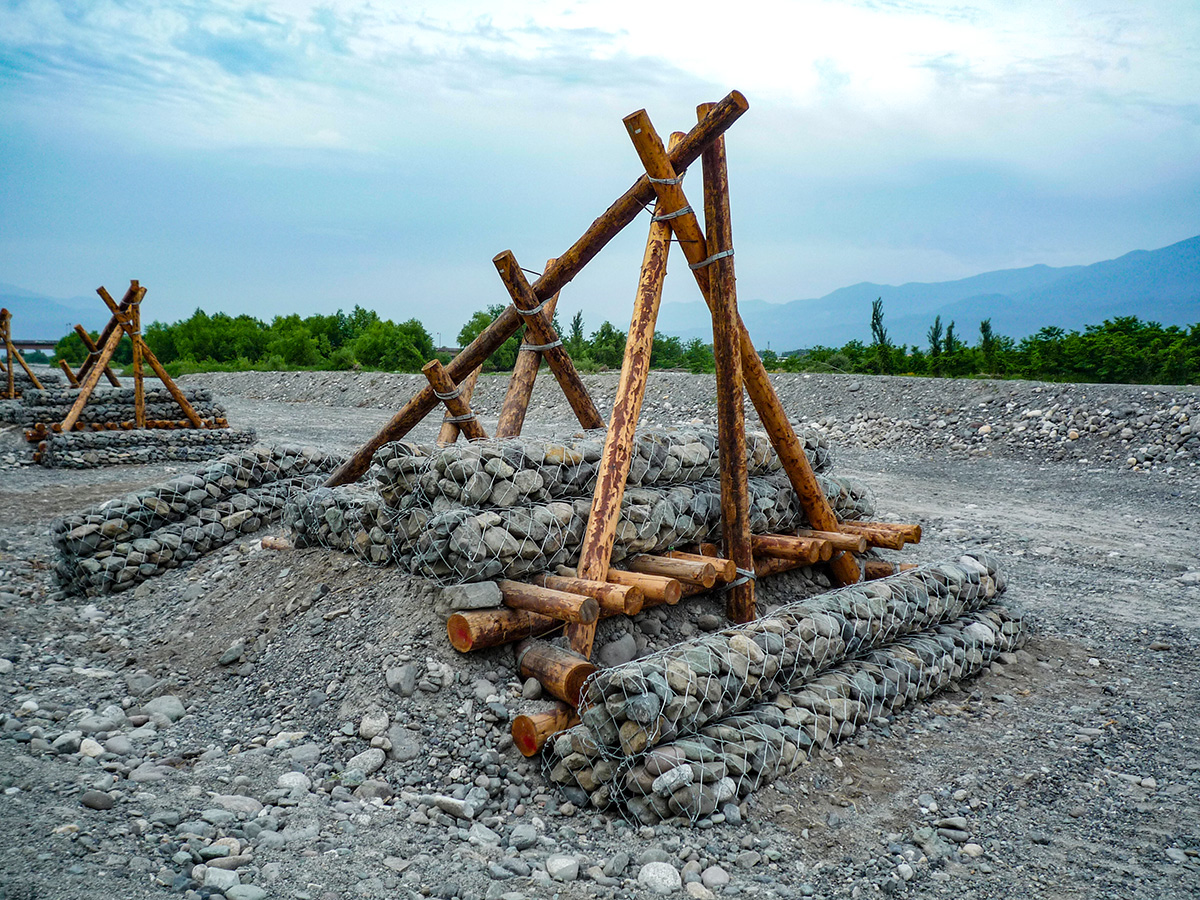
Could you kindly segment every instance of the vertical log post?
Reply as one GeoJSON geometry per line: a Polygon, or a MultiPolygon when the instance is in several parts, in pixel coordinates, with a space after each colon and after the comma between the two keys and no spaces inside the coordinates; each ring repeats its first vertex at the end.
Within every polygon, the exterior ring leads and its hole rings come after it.
{"type": "Polygon", "coordinates": [[[11,348],[10,331],[11,313],[4,307],[0,312],[0,337],[4,346],[6,358],[5,374],[6,380],[6,390],[4,396],[10,399],[15,399],[15,367],[11,348]]]}
{"type": "MultiPolygon", "coordinates": [[[[610,419],[608,434],[597,473],[595,487],[577,569],[578,577],[603,582],[607,579],[625,487],[632,459],[634,435],[644,399],[655,328],[666,271],[671,232],[670,225],[664,221],[652,221],[645,249],[621,371],[610,419]]],[[[572,648],[585,657],[590,657],[595,635],[595,624],[568,625],[567,636],[572,648]]]]}
{"type": "Polygon", "coordinates": [[[140,325],[140,303],[134,303],[130,309],[130,317],[132,329],[132,363],[134,383],[135,417],[135,427],[140,430],[146,427],[144,384],[143,371],[142,339],[140,325]]]}
{"type": "MultiPolygon", "coordinates": [[[[627,225],[635,219],[656,194],[647,176],[641,175],[633,185],[593,222],[576,242],[556,259],[556,263],[533,284],[532,289],[539,302],[557,292],[568,283],[627,225]]],[[[376,451],[386,443],[401,439],[433,409],[437,402],[431,388],[423,388],[400,409],[382,428],[327,479],[326,486],[331,487],[355,481],[367,470],[376,451]]],[[[740,92],[734,91],[721,100],[704,121],[691,130],[670,156],[670,164],[684,169],[699,156],[705,146],[718,135],[724,133],[748,108],[749,104],[740,92]]],[[[521,325],[515,306],[511,305],[449,364],[448,371],[453,379],[460,379],[495,352],[521,325]]]]}
{"type": "MultiPolygon", "coordinates": [[[[523,345],[518,354],[503,403],[496,430],[496,438],[515,437],[521,433],[534,385],[542,359],[542,353],[536,350],[528,349],[523,345]]],[[[554,293],[546,303],[545,313],[546,319],[552,321],[560,293],[554,293]]],[[[545,271],[549,271],[556,261],[552,257],[547,263],[545,271]]]]}
{"type": "Polygon", "coordinates": [[[603,429],[605,425],[571,359],[550,321],[550,317],[543,307],[550,301],[539,301],[511,251],[504,251],[493,258],[493,262],[516,308],[526,324],[526,336],[535,342],[529,347],[539,351],[558,381],[581,426],[586,429],[603,429]]]}
{"type": "MultiPolygon", "coordinates": [[[[711,143],[702,154],[707,249],[710,257],[718,257],[710,265],[709,279],[716,377],[722,518],[725,556],[735,561],[738,572],[726,595],[726,615],[735,622],[748,622],[755,617],[755,587],[749,516],[749,494],[746,453],[742,368],[740,350],[739,314],[737,307],[727,164],[724,136],[711,143]]],[[[711,103],[697,107],[698,118],[702,120],[711,108],[711,103]]]]}
{"type": "MultiPolygon", "coordinates": [[[[461,430],[447,408],[437,439],[437,446],[449,446],[456,442],[461,430]]],[[[461,396],[466,403],[470,404],[477,381],[481,373],[481,366],[477,366],[460,385],[462,392],[461,396]]]]}
{"type": "Polygon", "coordinates": [[[435,359],[428,362],[422,369],[436,397],[442,401],[458,426],[469,441],[483,440],[487,438],[486,433],[468,404],[439,360],[435,359]]]}
{"type": "MultiPolygon", "coordinates": [[[[836,531],[838,522],[819,485],[740,316],[738,322],[743,382],[810,524],[818,530],[836,531]]],[[[676,170],[644,110],[639,110],[624,119],[628,131],[658,198],[656,215],[679,214],[668,220],[689,262],[704,300],[712,308],[710,281],[711,262],[705,237],[680,185],[676,170]]],[[[833,576],[841,585],[859,581],[858,565],[849,554],[839,552],[830,563],[833,576]]]]}
{"type": "Polygon", "coordinates": [[[11,338],[11,313],[6,309],[0,309],[3,321],[3,338],[5,347],[7,363],[7,372],[9,384],[9,397],[15,397],[15,385],[14,381],[15,365],[18,362],[37,390],[44,389],[42,384],[25,361],[22,355],[13,344],[11,338]]]}

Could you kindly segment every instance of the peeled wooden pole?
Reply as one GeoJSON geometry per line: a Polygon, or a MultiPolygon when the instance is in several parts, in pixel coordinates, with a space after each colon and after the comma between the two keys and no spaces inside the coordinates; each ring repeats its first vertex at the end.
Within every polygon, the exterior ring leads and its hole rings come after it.
{"type": "MultiPolygon", "coordinates": [[[[604,581],[608,574],[623,497],[634,450],[634,439],[648,380],[655,328],[666,272],[671,232],[666,222],[651,222],[640,272],[621,370],[610,419],[608,432],[598,469],[588,520],[582,542],[578,570],[580,577],[604,581]]],[[[567,631],[572,648],[586,656],[591,656],[595,628],[575,627],[567,631]]]]}
{"type": "Polygon", "coordinates": [[[868,545],[866,538],[860,535],[821,531],[809,529],[798,529],[796,533],[802,537],[815,538],[828,541],[835,550],[849,551],[855,553],[861,554],[866,552],[868,545]]]}
{"type": "MultiPolygon", "coordinates": [[[[567,251],[557,257],[555,263],[531,287],[539,302],[558,292],[626,226],[644,211],[644,206],[654,199],[654,189],[647,176],[643,175],[603,213],[567,251]]],[[[325,484],[331,487],[357,480],[367,470],[376,451],[385,444],[402,438],[432,410],[437,402],[431,388],[422,388],[387,424],[331,475],[325,484]]],[[[704,121],[691,130],[670,155],[670,163],[682,169],[696,159],[707,144],[728,129],[748,108],[748,103],[740,92],[734,91],[721,101],[704,121]]],[[[490,356],[521,326],[520,317],[511,304],[500,316],[449,364],[448,369],[451,379],[459,379],[490,356]]]]}
{"type": "MultiPolygon", "coordinates": [[[[75,327],[76,332],[81,338],[91,354],[82,364],[77,377],[82,381],[96,363],[99,348],[106,343],[114,330],[121,330],[118,317],[113,315],[100,334],[97,342],[93,342],[87,332],[78,323],[75,327]]],[[[121,312],[125,312],[135,296],[140,292],[140,286],[138,280],[131,280],[130,285],[123,297],[118,307],[121,312]]],[[[120,386],[119,382],[110,369],[106,374],[113,386],[120,386]]]]}
{"type": "MultiPolygon", "coordinates": [[[[728,177],[724,136],[707,145],[701,157],[704,189],[706,244],[711,261],[708,281],[713,332],[718,430],[721,451],[719,455],[723,533],[725,553],[743,571],[752,572],[753,562],[749,516],[749,492],[747,471],[739,317],[737,306],[728,177]]],[[[726,596],[726,614],[733,622],[747,622],[755,617],[755,585],[753,577],[732,582],[726,596]]],[[[698,119],[703,120],[713,104],[703,104],[697,108],[698,119]]]]}
{"type": "MultiPolygon", "coordinates": [[[[517,356],[503,403],[496,430],[496,438],[514,437],[521,433],[534,385],[542,359],[541,351],[528,349],[523,345],[517,356]]],[[[545,315],[547,321],[553,321],[553,316],[560,294],[556,293],[546,302],[545,315]]],[[[546,263],[546,271],[555,263],[553,258],[546,263]]]]}
{"type": "Polygon", "coordinates": [[[845,532],[864,537],[870,546],[894,550],[903,549],[905,542],[903,535],[898,532],[861,525],[859,523],[843,522],[839,527],[845,532]]]}
{"type": "Polygon", "coordinates": [[[537,585],[509,580],[502,580],[496,583],[500,589],[504,605],[510,608],[527,610],[565,622],[580,623],[595,623],[599,615],[599,605],[594,598],[537,585]]]}
{"type": "Polygon", "coordinates": [[[623,565],[630,571],[672,578],[687,584],[697,584],[707,589],[713,587],[717,581],[716,568],[710,560],[703,562],[645,554],[638,554],[623,561],[623,565]]]}
{"type": "Polygon", "coordinates": [[[906,543],[919,543],[922,536],[922,527],[918,524],[890,523],[885,522],[859,521],[841,522],[839,526],[843,531],[848,529],[852,531],[857,530],[865,534],[867,530],[900,535],[906,543]]]}
{"type": "Polygon", "coordinates": [[[536,347],[554,375],[581,426],[586,429],[603,429],[605,425],[568,353],[562,346],[562,342],[554,328],[545,309],[538,309],[541,304],[511,251],[506,250],[495,256],[493,262],[526,326],[526,337],[532,339],[531,349],[536,347]]]}
{"type": "Polygon", "coordinates": [[[862,566],[864,580],[874,580],[890,576],[896,574],[898,570],[897,566],[893,563],[889,561],[880,559],[863,559],[862,566]]]}
{"type": "MultiPolygon", "coordinates": [[[[437,446],[447,446],[456,442],[461,430],[458,423],[449,421],[452,417],[448,409],[437,438],[437,446]]],[[[470,404],[477,381],[481,373],[481,366],[471,371],[466,378],[460,385],[462,391],[461,396],[468,405],[470,404]]]]}
{"type": "Polygon", "coordinates": [[[773,557],[755,557],[755,563],[754,568],[757,578],[762,578],[788,571],[807,565],[811,565],[812,561],[793,559],[785,559],[773,557]]]}
{"type": "Polygon", "coordinates": [[[135,426],[140,429],[146,426],[142,344],[140,324],[140,304],[134,304],[130,311],[132,328],[135,335],[132,339],[132,363],[134,383],[135,417],[135,426]]]}
{"type": "MultiPolygon", "coordinates": [[[[611,583],[638,587],[642,590],[644,598],[644,606],[669,605],[676,605],[681,597],[681,583],[674,578],[633,572],[609,567],[606,580],[611,583]]],[[[568,573],[576,570],[566,569],[568,573]]]]}
{"type": "Polygon", "coordinates": [[[544,641],[528,640],[517,646],[516,651],[517,667],[523,677],[536,677],[547,692],[576,708],[579,703],[580,691],[584,682],[598,667],[579,656],[544,641]]]}
{"type": "MultiPolygon", "coordinates": [[[[128,334],[133,342],[140,342],[142,356],[150,365],[157,376],[180,407],[194,428],[203,428],[203,421],[180,390],[139,334],[133,331],[129,314],[121,310],[102,285],[97,292],[113,314],[115,320],[119,321],[120,327],[115,333],[120,334],[121,330],[128,334]]],[[[146,292],[146,288],[139,286],[128,306],[137,308],[146,292]]]]}
{"type": "Polygon", "coordinates": [[[432,389],[454,418],[462,420],[457,423],[468,440],[474,441],[487,439],[486,433],[468,404],[451,379],[449,374],[439,360],[434,359],[425,364],[421,371],[426,377],[432,389]]]}
{"type": "Polygon", "coordinates": [[[472,610],[451,614],[446,621],[447,635],[454,649],[464,653],[497,646],[541,635],[562,627],[563,623],[557,619],[526,610],[503,608],[472,610]]]}
{"type": "Polygon", "coordinates": [[[58,360],[59,365],[71,386],[76,387],[80,384],[75,374],[68,363],[63,359],[58,360]]]}
{"type": "Polygon", "coordinates": [[[830,560],[834,548],[829,541],[815,538],[786,535],[753,535],[752,542],[754,553],[759,556],[789,559],[807,563],[830,560]]]}
{"type": "MultiPolygon", "coordinates": [[[[837,531],[837,519],[818,483],[765,369],[739,316],[738,324],[743,383],[811,525],[820,530],[837,531]]],[[[657,195],[656,215],[679,214],[668,220],[687,258],[705,301],[712,308],[709,256],[706,239],[693,212],[684,211],[688,206],[686,197],[678,182],[677,168],[663,147],[644,109],[625,118],[626,126],[657,195]]],[[[860,577],[854,558],[844,553],[837,553],[831,561],[831,569],[836,580],[843,584],[855,583],[860,577]]]]}
{"type": "Polygon", "coordinates": [[[728,559],[715,555],[693,553],[673,550],[660,553],[661,557],[708,564],[713,566],[716,572],[717,582],[728,583],[737,579],[737,565],[732,559],[728,559]]]}
{"type": "Polygon", "coordinates": [[[571,706],[557,702],[552,710],[538,713],[520,714],[513,719],[511,731],[515,747],[526,757],[531,757],[537,754],[551,736],[572,726],[579,723],[580,719],[571,706]]]}
{"type": "Polygon", "coordinates": [[[15,385],[13,381],[15,368],[14,361],[20,365],[33,384],[38,389],[44,389],[42,384],[27,364],[22,355],[11,342],[11,313],[6,309],[0,309],[3,319],[3,327],[4,341],[6,353],[10,396],[15,393],[15,385]]]}
{"type": "MultiPolygon", "coordinates": [[[[85,377],[90,367],[89,363],[94,363],[95,358],[99,356],[99,348],[82,325],[76,324],[73,328],[90,354],[84,361],[78,374],[72,383],[77,385],[85,377]]],[[[121,386],[120,382],[107,363],[104,367],[104,374],[112,386],[117,387],[121,386]]],[[[128,302],[123,300],[122,309],[127,308],[128,302]]]]}
{"type": "Polygon", "coordinates": [[[112,332],[96,358],[97,362],[81,381],[78,394],[71,408],[61,423],[61,431],[68,432],[74,428],[83,410],[123,335],[123,331],[119,328],[112,332]]]}
{"type": "Polygon", "coordinates": [[[591,597],[597,601],[602,616],[615,614],[634,615],[641,611],[644,603],[644,595],[641,587],[630,585],[621,585],[561,575],[541,574],[533,577],[533,583],[548,588],[591,597]]]}

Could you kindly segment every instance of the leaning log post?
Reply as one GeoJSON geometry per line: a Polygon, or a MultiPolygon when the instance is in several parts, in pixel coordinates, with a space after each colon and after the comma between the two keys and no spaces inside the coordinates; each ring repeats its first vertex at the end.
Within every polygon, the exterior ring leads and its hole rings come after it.
{"type": "MultiPolygon", "coordinates": [[[[523,344],[518,353],[501,410],[495,434],[497,438],[515,437],[521,433],[534,385],[542,359],[542,353],[523,344]]],[[[545,314],[547,321],[552,321],[560,293],[555,293],[546,301],[545,314]]],[[[552,258],[547,262],[546,271],[556,262],[552,258]]]]}
{"type": "Polygon", "coordinates": [[[61,369],[72,387],[78,387],[79,383],[78,379],[68,363],[63,359],[59,358],[58,362],[61,369]]]}
{"type": "MultiPolygon", "coordinates": [[[[626,226],[637,217],[654,198],[654,189],[647,176],[643,175],[600,216],[568,250],[558,256],[555,263],[531,286],[539,302],[558,292],[626,226]]],[[[334,472],[325,483],[331,487],[355,481],[367,470],[375,453],[385,444],[402,438],[432,410],[437,402],[431,388],[422,389],[401,408],[384,427],[334,472]]],[[[691,130],[670,155],[670,164],[683,170],[696,159],[708,143],[727,130],[749,107],[741,92],[733,91],[717,104],[706,119],[691,130]]],[[[450,363],[448,369],[452,379],[458,380],[484,361],[520,328],[520,317],[511,304],[499,317],[450,363]]]]}
{"type": "Polygon", "coordinates": [[[113,330],[95,358],[96,363],[81,381],[78,396],[61,424],[61,430],[66,433],[74,429],[104,370],[108,365],[124,333],[119,326],[113,330]]]}
{"type": "MultiPolygon", "coordinates": [[[[76,384],[82,379],[86,377],[87,372],[99,354],[99,348],[85,329],[79,324],[75,324],[74,329],[81,340],[89,354],[81,365],[81,369],[76,378],[76,384]]],[[[106,365],[104,369],[105,376],[113,387],[121,387],[120,381],[110,367],[106,365]]],[[[128,300],[122,302],[122,309],[128,309],[128,300]]]]}
{"type": "MultiPolygon", "coordinates": [[[[755,618],[755,589],[749,517],[749,493],[745,446],[745,430],[739,318],[737,306],[728,177],[724,136],[708,145],[702,155],[707,259],[711,259],[708,283],[710,289],[716,386],[723,538],[726,554],[747,577],[733,582],[726,596],[726,615],[735,622],[742,623],[755,618]]],[[[703,104],[697,108],[698,119],[703,120],[712,104],[703,104]]]]}
{"type": "MultiPolygon", "coordinates": [[[[579,577],[603,581],[607,577],[625,488],[632,460],[635,433],[645,395],[655,328],[666,272],[671,232],[669,223],[652,220],[644,253],[621,370],[610,419],[610,425],[598,470],[578,565],[579,577]]],[[[578,626],[566,630],[572,649],[590,657],[595,633],[595,627],[578,626]]]]}
{"type": "MultiPolygon", "coordinates": [[[[83,362],[77,377],[82,381],[96,363],[99,347],[105,344],[114,329],[120,330],[120,324],[116,317],[112,316],[101,332],[97,342],[93,342],[87,332],[78,323],[75,327],[76,332],[89,350],[89,357],[83,362]]],[[[130,285],[118,306],[121,312],[125,312],[140,288],[138,280],[131,280],[130,285]]],[[[106,374],[113,386],[119,387],[120,384],[111,370],[106,374]]]]}
{"type": "Polygon", "coordinates": [[[540,352],[554,375],[582,427],[586,429],[603,429],[605,425],[569,355],[564,348],[543,305],[550,301],[540,302],[511,251],[506,250],[494,257],[493,262],[516,308],[526,324],[526,335],[536,341],[527,348],[540,352]]]}
{"type": "Polygon", "coordinates": [[[584,682],[598,667],[576,654],[543,641],[527,640],[516,646],[517,667],[523,677],[536,677],[547,692],[575,707],[579,705],[580,691],[584,682]]]}
{"type": "MultiPolygon", "coordinates": [[[[811,525],[818,530],[837,531],[837,520],[813,472],[745,327],[739,315],[738,324],[743,383],[811,525]]],[[[706,239],[679,183],[677,172],[644,110],[639,110],[624,119],[628,131],[658,198],[656,215],[675,215],[669,221],[692,269],[703,298],[712,309],[710,282],[710,261],[706,239]]],[[[831,569],[836,580],[841,584],[855,583],[860,577],[853,557],[839,552],[831,561],[831,569]]]]}
{"type": "Polygon", "coordinates": [[[44,389],[42,384],[13,344],[11,338],[11,313],[6,309],[2,309],[0,313],[3,313],[3,328],[4,342],[7,360],[7,373],[9,384],[9,397],[15,397],[15,390],[14,377],[15,363],[19,363],[22,368],[34,386],[38,389],[44,389]]]}
{"type": "Polygon", "coordinates": [[[524,756],[531,757],[537,754],[551,736],[572,726],[579,723],[580,719],[573,708],[563,703],[556,703],[552,710],[540,713],[520,714],[514,718],[511,729],[514,744],[524,756]]]}
{"type": "MultiPolygon", "coordinates": [[[[437,446],[449,446],[456,442],[461,430],[458,423],[454,422],[451,413],[447,409],[437,439],[437,446]]],[[[483,366],[478,366],[469,373],[467,377],[460,385],[464,401],[469,405],[472,399],[475,387],[483,366]]]]}
{"type": "Polygon", "coordinates": [[[448,373],[439,360],[435,359],[425,364],[421,371],[426,377],[436,397],[444,403],[452,418],[469,441],[485,440],[487,436],[482,426],[464,398],[459,388],[455,386],[448,373]]]}

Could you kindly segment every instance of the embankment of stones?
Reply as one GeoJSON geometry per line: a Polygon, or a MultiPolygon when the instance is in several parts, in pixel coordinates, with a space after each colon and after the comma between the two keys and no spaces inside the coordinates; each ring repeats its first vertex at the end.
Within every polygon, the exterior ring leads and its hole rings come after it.
{"type": "MultiPolygon", "coordinates": [[[[286,514],[299,546],[320,546],[354,553],[372,564],[397,564],[418,575],[448,583],[521,577],[577,562],[588,514],[602,442],[585,438],[567,445],[523,439],[458,445],[434,451],[407,443],[387,445],[375,456],[377,494],[361,487],[322,489],[294,498],[286,514]]],[[[637,460],[624,495],[613,555],[617,562],[632,554],[661,551],[676,545],[720,538],[720,485],[714,474],[719,464],[715,435],[710,432],[653,431],[639,436],[637,460]]],[[[750,467],[751,527],[755,533],[778,532],[806,524],[797,499],[765,437],[756,434],[747,442],[750,467]]],[[[856,480],[827,474],[832,464],[828,448],[814,439],[807,450],[822,474],[816,476],[836,513],[843,519],[866,518],[875,512],[871,493],[856,480]]]]}
{"type": "MultiPolygon", "coordinates": [[[[78,395],[78,390],[58,388],[44,390],[28,389],[22,394],[19,404],[10,404],[0,412],[8,422],[25,426],[41,423],[48,425],[62,421],[69,412],[78,395]]],[[[82,411],[79,421],[84,424],[110,424],[134,421],[135,416],[134,388],[104,388],[96,387],[82,411]]],[[[147,387],[144,392],[146,416],[149,420],[182,420],[186,417],[182,408],[165,387],[153,388],[147,387]]],[[[211,389],[202,387],[182,388],[183,395],[201,418],[209,420],[225,417],[225,409],[214,401],[211,389]]]]}
{"type": "Polygon", "coordinates": [[[726,805],[877,719],[981,670],[1001,653],[1018,648],[1026,636],[1022,617],[995,603],[1005,584],[992,558],[973,553],[960,559],[845,588],[780,608],[761,619],[698,638],[621,666],[599,671],[584,685],[580,723],[549,742],[544,757],[548,776],[574,803],[604,808],[616,805],[640,821],[651,824],[665,819],[710,820],[726,805]]]}
{"type": "Polygon", "coordinates": [[[54,577],[63,588],[74,593],[96,594],[125,590],[150,577],[190,561],[278,520],[291,493],[313,487],[342,462],[341,458],[310,448],[259,445],[212,461],[196,471],[54,521],[50,533],[58,554],[54,577]]]}
{"type": "Polygon", "coordinates": [[[54,468],[91,468],[105,466],[173,461],[198,462],[245,450],[256,443],[255,429],[196,429],[192,428],[164,429],[152,428],[124,431],[49,433],[38,444],[37,460],[44,466],[54,468]]]}
{"type": "MultiPolygon", "coordinates": [[[[16,363],[13,380],[14,391],[16,398],[22,397],[25,392],[31,390],[38,390],[20,365],[16,363]]],[[[37,373],[38,379],[45,388],[56,388],[63,384],[64,379],[58,372],[53,371],[37,373]]],[[[7,373],[0,372],[0,391],[7,392],[8,384],[8,378],[7,373]]],[[[4,408],[0,405],[0,421],[8,421],[2,418],[4,408]]]]}

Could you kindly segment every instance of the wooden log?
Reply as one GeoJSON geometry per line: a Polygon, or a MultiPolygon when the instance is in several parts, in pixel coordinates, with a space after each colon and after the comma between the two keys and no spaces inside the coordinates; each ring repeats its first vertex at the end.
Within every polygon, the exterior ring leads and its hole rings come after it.
{"type": "Polygon", "coordinates": [[[711,561],[702,562],[644,554],[639,554],[625,560],[623,564],[629,571],[672,578],[684,583],[700,585],[706,589],[712,588],[716,582],[716,568],[711,561]]]}
{"type": "MultiPolygon", "coordinates": [[[[457,422],[449,421],[452,417],[448,409],[437,438],[437,446],[448,446],[456,442],[461,430],[457,422]]],[[[478,366],[470,372],[460,385],[462,398],[469,405],[471,401],[476,384],[482,370],[482,366],[478,366]]]]}
{"type": "Polygon", "coordinates": [[[830,560],[834,548],[829,541],[816,538],[787,535],[752,535],[752,542],[754,553],[759,556],[794,560],[803,563],[811,563],[830,560]]]}
{"type": "Polygon", "coordinates": [[[641,588],[635,585],[621,585],[582,578],[548,574],[540,574],[533,577],[533,583],[548,588],[591,597],[598,602],[601,617],[617,614],[634,615],[640,612],[644,604],[644,595],[641,588]]]}
{"type": "Polygon", "coordinates": [[[96,359],[96,363],[81,381],[79,393],[67,415],[60,424],[63,431],[71,431],[77,423],[82,412],[123,335],[123,331],[118,327],[112,331],[96,359]]]}
{"type": "MultiPolygon", "coordinates": [[[[819,530],[837,531],[837,520],[814,474],[740,316],[738,323],[743,383],[811,525],[819,530]]],[[[685,211],[689,205],[677,178],[677,169],[664,149],[644,109],[624,119],[628,131],[658,197],[656,213],[660,215],[681,213],[668,220],[687,258],[703,297],[711,310],[712,302],[707,241],[694,213],[685,211]]],[[[842,584],[855,583],[859,577],[858,567],[852,556],[839,551],[830,562],[835,580],[842,584]]]]}
{"type": "Polygon", "coordinates": [[[906,543],[919,543],[922,536],[922,527],[918,524],[893,523],[855,520],[841,523],[839,527],[847,525],[861,529],[869,529],[898,534],[902,537],[906,543]]]}
{"type": "Polygon", "coordinates": [[[443,402],[453,417],[460,420],[457,424],[469,441],[485,440],[487,436],[481,424],[439,360],[435,359],[425,364],[422,370],[435,394],[443,402]]]}
{"type": "Polygon", "coordinates": [[[578,707],[581,688],[588,677],[597,670],[596,666],[587,660],[573,653],[543,641],[527,640],[516,647],[517,667],[523,677],[536,677],[547,692],[574,707],[578,707]]]}
{"type": "Polygon", "coordinates": [[[14,382],[15,366],[14,362],[20,365],[36,389],[44,389],[42,384],[26,362],[21,354],[11,342],[11,313],[6,309],[0,309],[2,314],[4,342],[7,360],[7,375],[9,384],[8,391],[10,398],[15,396],[15,386],[14,382]]]}
{"type": "MultiPolygon", "coordinates": [[[[78,378],[82,381],[96,363],[99,348],[105,344],[114,330],[121,330],[118,317],[112,316],[101,332],[97,342],[92,342],[90,337],[80,324],[75,326],[76,333],[80,335],[82,342],[89,348],[90,354],[84,361],[78,373],[78,378]]],[[[139,281],[131,280],[130,285],[118,306],[122,313],[126,311],[130,303],[140,288],[139,281]]],[[[121,386],[114,380],[115,376],[110,374],[109,377],[114,386],[121,386]]]]}
{"type": "Polygon", "coordinates": [[[817,538],[828,541],[835,550],[847,551],[860,554],[865,553],[868,545],[867,540],[860,535],[848,534],[840,532],[830,532],[807,529],[797,529],[797,535],[804,537],[817,538]]]}
{"type": "MultiPolygon", "coordinates": [[[[644,211],[645,206],[655,198],[654,189],[647,176],[643,175],[600,216],[568,250],[558,256],[555,263],[531,286],[539,302],[558,292],[626,226],[644,211]]],[[[329,477],[325,484],[330,487],[355,481],[367,470],[375,453],[385,444],[402,438],[434,408],[436,401],[431,388],[423,388],[391,418],[391,420],[329,477]]],[[[706,145],[728,129],[748,108],[748,103],[740,92],[734,91],[720,101],[706,119],[691,130],[670,155],[670,163],[682,170],[698,157],[706,145]]],[[[495,352],[520,326],[520,317],[511,304],[502,314],[450,363],[448,369],[452,379],[460,379],[495,352]]]]}
{"type": "Polygon", "coordinates": [[[497,646],[541,635],[562,627],[563,623],[556,619],[526,610],[503,608],[474,610],[453,613],[448,617],[446,625],[448,638],[456,650],[464,653],[497,646]]]}
{"type": "MultiPolygon", "coordinates": [[[[502,406],[496,430],[496,438],[504,438],[515,437],[521,433],[534,385],[542,359],[541,351],[528,349],[523,345],[517,356],[502,406]]],[[[561,293],[555,293],[546,301],[545,318],[551,322],[561,293]]],[[[546,265],[546,271],[554,264],[555,260],[551,258],[546,265]]]]}
{"type": "Polygon", "coordinates": [[[659,554],[663,557],[695,562],[705,562],[713,565],[716,571],[716,580],[721,583],[728,583],[734,581],[737,577],[737,566],[734,560],[725,558],[712,554],[691,553],[685,551],[673,550],[659,554]]]}
{"type": "Polygon", "coordinates": [[[639,587],[643,593],[645,607],[660,605],[676,605],[682,596],[682,584],[676,579],[667,577],[615,569],[610,567],[606,577],[607,581],[615,584],[639,587]]]}
{"type": "MultiPolygon", "coordinates": [[[[749,493],[746,454],[739,316],[736,295],[732,231],[725,143],[723,135],[708,145],[702,155],[706,241],[709,257],[717,257],[710,265],[709,278],[716,386],[723,538],[726,556],[746,572],[753,568],[753,555],[749,517],[749,493]]],[[[726,595],[726,614],[734,622],[747,622],[755,617],[755,584],[753,578],[733,583],[726,595]]],[[[697,108],[698,119],[703,120],[713,104],[703,104],[697,108]]]]}
{"type": "Polygon", "coordinates": [[[59,359],[58,362],[61,369],[72,387],[78,387],[79,382],[69,364],[63,359],[59,359]]]}
{"type": "Polygon", "coordinates": [[[762,578],[788,571],[811,564],[802,560],[776,558],[778,557],[756,557],[754,567],[756,578],[762,578]]]}
{"type": "MultiPolygon", "coordinates": [[[[634,439],[648,381],[655,326],[662,295],[670,246],[671,229],[666,222],[651,222],[634,301],[634,305],[608,432],[598,470],[578,565],[580,577],[605,581],[611,559],[622,502],[634,450],[634,439]]],[[[568,628],[568,638],[577,652],[590,656],[595,628],[568,628]]]]}
{"type": "Polygon", "coordinates": [[[870,546],[894,550],[903,549],[905,542],[903,535],[898,532],[872,527],[861,523],[851,522],[841,522],[839,528],[844,532],[861,536],[865,538],[870,546]]]}
{"type": "Polygon", "coordinates": [[[581,623],[595,623],[599,615],[599,604],[594,598],[538,585],[509,580],[501,580],[496,583],[500,589],[504,605],[513,609],[529,610],[564,622],[581,623]]]}
{"type": "Polygon", "coordinates": [[[526,326],[526,336],[532,340],[531,347],[536,347],[554,375],[582,427],[586,429],[603,429],[605,425],[568,353],[564,349],[545,309],[537,309],[541,304],[511,251],[507,250],[495,255],[493,262],[526,326]]]}
{"type": "Polygon", "coordinates": [[[6,364],[4,369],[6,381],[6,387],[4,396],[10,399],[15,399],[16,395],[15,384],[15,367],[13,363],[12,353],[9,349],[10,343],[11,313],[4,307],[0,312],[0,329],[6,353],[6,364]]]}
{"type": "MultiPolygon", "coordinates": [[[[103,286],[96,290],[121,326],[119,330],[124,330],[134,342],[140,343],[142,356],[182,410],[192,427],[199,428],[203,427],[201,419],[183,393],[177,386],[155,355],[145,343],[140,334],[135,331],[130,317],[127,312],[122,312],[103,286]]],[[[146,292],[146,288],[138,287],[129,305],[136,308],[140,303],[146,292]]]]}
{"type": "Polygon", "coordinates": [[[873,580],[890,576],[896,574],[897,570],[896,565],[889,561],[878,559],[865,559],[861,561],[861,565],[864,580],[873,580]]]}
{"type": "Polygon", "coordinates": [[[131,322],[133,330],[132,345],[132,363],[134,383],[135,417],[136,428],[144,428],[146,423],[143,369],[142,339],[140,325],[140,303],[132,305],[130,310],[131,322]]]}
{"type": "Polygon", "coordinates": [[[549,738],[562,731],[579,723],[580,719],[573,708],[563,703],[556,703],[552,710],[538,713],[520,714],[514,718],[511,728],[511,732],[515,746],[526,757],[536,756],[549,738]]]}

